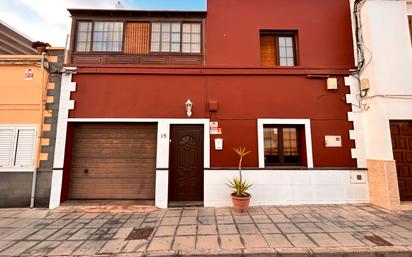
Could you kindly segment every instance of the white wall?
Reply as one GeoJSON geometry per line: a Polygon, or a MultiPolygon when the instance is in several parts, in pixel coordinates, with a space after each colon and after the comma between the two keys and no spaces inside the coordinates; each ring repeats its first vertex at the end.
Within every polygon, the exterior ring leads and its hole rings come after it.
{"type": "MultiPolygon", "coordinates": [[[[246,180],[254,184],[254,188],[249,191],[252,195],[251,205],[279,205],[302,204],[335,204],[358,203],[369,203],[369,197],[366,171],[360,170],[350,171],[352,170],[247,170],[242,172],[246,180]],[[355,178],[357,174],[361,174],[365,181],[359,184],[351,183],[351,176],[355,178]]],[[[232,206],[230,195],[231,190],[226,184],[227,180],[239,175],[237,170],[205,170],[204,203],[205,207],[210,206],[232,206]]]]}
{"type": "MultiPolygon", "coordinates": [[[[357,148],[357,154],[367,159],[384,160],[393,160],[393,155],[390,130],[389,124],[390,120],[412,120],[412,49],[407,14],[412,15],[412,5],[408,6],[407,1],[380,0],[380,1],[367,0],[362,10],[362,28],[366,51],[367,66],[361,75],[361,79],[370,79],[370,89],[367,96],[361,102],[362,109],[355,109],[349,118],[354,121],[355,131],[351,133],[361,147],[357,148]]],[[[352,78],[350,84],[353,100],[357,93],[352,89],[358,86],[352,78]]]]}

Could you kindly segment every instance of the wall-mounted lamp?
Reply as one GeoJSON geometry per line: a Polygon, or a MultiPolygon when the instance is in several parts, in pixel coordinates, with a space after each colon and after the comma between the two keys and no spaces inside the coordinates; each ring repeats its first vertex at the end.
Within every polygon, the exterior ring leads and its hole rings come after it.
{"type": "Polygon", "coordinates": [[[193,104],[189,98],[185,104],[188,118],[189,116],[190,118],[192,114],[192,110],[193,104]]]}

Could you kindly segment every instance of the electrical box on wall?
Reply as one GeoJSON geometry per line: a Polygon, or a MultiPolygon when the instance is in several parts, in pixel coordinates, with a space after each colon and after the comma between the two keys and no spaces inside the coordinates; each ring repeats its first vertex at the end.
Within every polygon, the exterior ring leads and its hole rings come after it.
{"type": "Polygon", "coordinates": [[[223,150],[223,139],[221,138],[216,138],[214,139],[215,145],[215,150],[223,150]]]}
{"type": "Polygon", "coordinates": [[[328,147],[342,147],[342,141],[341,136],[325,136],[325,146],[328,147]]]}
{"type": "Polygon", "coordinates": [[[338,88],[338,82],[337,78],[328,78],[327,81],[327,89],[330,90],[337,90],[338,88]]]}
{"type": "Polygon", "coordinates": [[[365,78],[361,80],[361,89],[362,91],[369,90],[370,88],[370,86],[369,79],[365,78]]]}
{"type": "Polygon", "coordinates": [[[351,184],[366,184],[367,182],[366,172],[364,171],[352,171],[350,177],[351,175],[350,180],[351,184]]]}

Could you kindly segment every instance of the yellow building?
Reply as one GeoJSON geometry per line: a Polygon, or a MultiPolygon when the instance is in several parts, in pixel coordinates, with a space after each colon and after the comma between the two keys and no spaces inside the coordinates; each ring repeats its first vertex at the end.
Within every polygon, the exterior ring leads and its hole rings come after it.
{"type": "Polygon", "coordinates": [[[60,81],[59,66],[64,62],[64,48],[49,48],[41,55],[0,55],[0,196],[0,207],[16,207],[41,206],[47,206],[50,192],[51,171],[57,122],[58,109],[57,102],[60,89],[60,81]]]}

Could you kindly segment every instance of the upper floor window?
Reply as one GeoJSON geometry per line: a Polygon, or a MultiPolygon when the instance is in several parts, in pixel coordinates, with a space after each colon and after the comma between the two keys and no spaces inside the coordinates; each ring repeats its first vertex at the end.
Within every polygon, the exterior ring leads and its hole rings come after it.
{"type": "Polygon", "coordinates": [[[296,49],[296,32],[288,32],[280,31],[268,32],[264,31],[266,32],[261,32],[260,37],[261,59],[261,64],[265,66],[297,66],[296,49]]]}
{"type": "Polygon", "coordinates": [[[152,23],[151,49],[152,52],[180,52],[181,27],[181,23],[152,23]]]}
{"type": "Polygon", "coordinates": [[[123,22],[98,22],[80,21],[77,26],[76,51],[85,52],[91,51],[114,52],[118,52],[122,51],[123,43],[123,22]]]}
{"type": "Polygon", "coordinates": [[[182,52],[187,53],[200,53],[201,49],[201,27],[199,23],[184,23],[182,27],[183,32],[182,37],[182,52]]]}
{"type": "Polygon", "coordinates": [[[184,53],[201,53],[201,23],[164,23],[152,23],[151,36],[151,52],[157,52],[168,53],[166,52],[177,53],[181,52],[184,53]]]}
{"type": "Polygon", "coordinates": [[[190,22],[192,23],[180,22],[127,22],[77,21],[77,30],[75,42],[75,51],[80,52],[88,52],[92,51],[99,52],[122,52],[132,54],[167,53],[190,53],[197,54],[201,53],[201,22],[190,22]]]}

